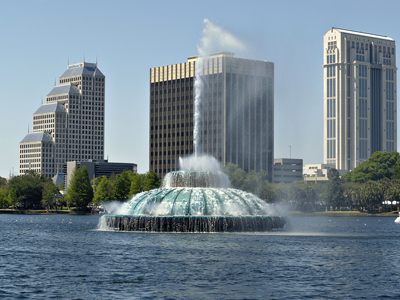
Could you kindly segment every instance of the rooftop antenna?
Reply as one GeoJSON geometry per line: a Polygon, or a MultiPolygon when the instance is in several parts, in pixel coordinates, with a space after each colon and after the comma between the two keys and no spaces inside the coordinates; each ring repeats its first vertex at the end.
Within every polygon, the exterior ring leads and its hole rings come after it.
{"type": "Polygon", "coordinates": [[[67,67],[69,64],[69,56],[67,59],[67,67]]]}
{"type": "Polygon", "coordinates": [[[56,85],[56,78],[55,76],[54,85],[55,87],[56,85]]]}
{"type": "Polygon", "coordinates": [[[97,67],[97,62],[98,64],[97,59],[97,53],[96,56],[96,69],[97,67]]]}
{"type": "Polygon", "coordinates": [[[83,55],[83,64],[85,61],[85,52],[83,55]]]}
{"type": "Polygon", "coordinates": [[[41,98],[41,105],[43,105],[43,95],[41,98]]]}
{"type": "Polygon", "coordinates": [[[29,132],[29,122],[28,124],[28,134],[29,132]]]}

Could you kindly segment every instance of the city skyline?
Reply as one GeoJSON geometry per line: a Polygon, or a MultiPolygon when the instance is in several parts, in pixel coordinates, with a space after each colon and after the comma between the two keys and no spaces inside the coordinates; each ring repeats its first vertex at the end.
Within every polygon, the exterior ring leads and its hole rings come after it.
{"type": "MultiPolygon", "coordinates": [[[[399,41],[400,28],[396,13],[400,7],[400,3],[393,1],[385,1],[386,11],[370,20],[365,17],[373,12],[371,1],[337,2],[334,7],[327,2],[315,1],[299,2],[253,1],[250,5],[243,1],[211,1],[191,2],[177,1],[175,5],[159,1],[154,4],[135,1],[112,4],[102,0],[93,5],[76,1],[55,3],[44,1],[35,2],[21,1],[16,3],[3,2],[0,6],[1,31],[5,47],[1,50],[0,95],[0,119],[2,128],[0,154],[0,176],[5,177],[14,169],[14,175],[18,173],[18,146],[28,127],[32,130],[32,115],[45,97],[51,85],[57,80],[67,64],[98,60],[103,73],[107,75],[105,118],[106,127],[104,157],[114,162],[129,162],[138,164],[138,173],[146,173],[149,168],[149,77],[151,68],[180,62],[185,57],[198,54],[196,48],[200,38],[204,19],[208,18],[239,38],[248,47],[240,52],[235,51],[237,57],[275,62],[275,157],[285,157],[302,158],[305,164],[323,162],[323,35],[332,27],[384,35],[399,41]],[[64,9],[77,6],[78,10],[64,9]]],[[[225,52],[231,49],[218,49],[225,52]]]]}

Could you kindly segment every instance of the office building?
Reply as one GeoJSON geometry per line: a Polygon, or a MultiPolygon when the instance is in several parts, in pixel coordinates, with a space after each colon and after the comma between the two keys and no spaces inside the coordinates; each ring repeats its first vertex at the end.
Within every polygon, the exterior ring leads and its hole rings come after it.
{"type": "Polygon", "coordinates": [[[33,116],[33,131],[27,134],[20,144],[20,155],[19,172],[22,176],[27,170],[32,170],[50,177],[63,174],[63,165],[69,161],[79,161],[100,160],[104,159],[104,141],[105,77],[97,67],[97,64],[83,62],[81,63],[68,65],[67,69],[59,79],[59,83],[50,92],[46,98],[46,103],[40,106],[33,116]]]}
{"type": "Polygon", "coordinates": [[[211,155],[219,160],[224,167],[228,163],[237,164],[247,172],[253,170],[266,170],[271,181],[273,172],[274,126],[274,65],[270,62],[236,58],[232,52],[220,52],[205,58],[189,57],[187,62],[178,64],[152,68],[150,72],[150,139],[149,168],[163,177],[167,172],[179,169],[179,157],[188,156],[194,152],[193,136],[194,122],[194,89],[196,66],[202,82],[200,112],[200,142],[198,146],[198,153],[211,155]]]}
{"type": "Polygon", "coordinates": [[[64,191],[67,191],[70,182],[72,178],[73,173],[76,168],[82,169],[83,166],[86,166],[90,180],[103,176],[106,176],[108,179],[113,174],[117,175],[122,173],[124,171],[131,171],[137,174],[137,165],[132,163],[121,163],[109,162],[106,160],[89,160],[87,161],[81,161],[83,162],[74,161],[66,162],[63,169],[64,185],[64,191]]]}
{"type": "Polygon", "coordinates": [[[274,159],[274,164],[273,183],[290,183],[295,181],[299,181],[303,179],[303,159],[282,158],[274,159]]]}
{"type": "Polygon", "coordinates": [[[340,170],[351,170],[367,159],[376,151],[382,151],[389,152],[397,150],[397,120],[396,87],[397,77],[395,40],[385,36],[335,28],[331,28],[324,36],[324,164],[329,164],[340,170]]]}

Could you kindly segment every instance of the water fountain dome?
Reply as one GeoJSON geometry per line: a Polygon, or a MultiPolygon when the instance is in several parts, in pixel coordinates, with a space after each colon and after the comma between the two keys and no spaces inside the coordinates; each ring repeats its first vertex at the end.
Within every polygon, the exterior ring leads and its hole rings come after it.
{"type": "Polygon", "coordinates": [[[158,231],[181,232],[221,232],[244,231],[267,231],[284,227],[285,221],[284,217],[276,216],[271,206],[252,194],[236,189],[229,188],[229,181],[226,175],[217,171],[175,171],[167,174],[161,188],[138,194],[120,208],[117,212],[104,216],[108,227],[126,231],[158,231]]]}

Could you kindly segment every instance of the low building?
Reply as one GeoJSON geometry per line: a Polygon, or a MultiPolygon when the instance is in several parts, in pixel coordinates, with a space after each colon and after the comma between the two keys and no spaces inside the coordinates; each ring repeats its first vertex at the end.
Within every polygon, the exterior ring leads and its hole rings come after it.
{"type": "Polygon", "coordinates": [[[285,183],[290,183],[296,181],[303,180],[303,160],[301,159],[281,158],[277,158],[279,159],[274,159],[274,169],[273,182],[276,183],[284,182],[285,183]]]}
{"type": "MultiPolygon", "coordinates": [[[[335,165],[331,164],[308,164],[303,167],[304,182],[321,182],[328,181],[328,173],[330,169],[335,167],[335,165]]],[[[338,170],[340,176],[344,175],[347,171],[345,170],[338,170]]]]}
{"type": "Polygon", "coordinates": [[[76,167],[81,168],[86,165],[90,181],[94,179],[101,176],[105,176],[108,178],[113,174],[120,174],[124,171],[131,171],[137,173],[137,164],[131,163],[111,163],[106,160],[93,160],[89,161],[84,161],[80,162],[76,161],[68,162],[64,164],[64,190],[67,191],[70,182],[74,171],[76,167]]]}

